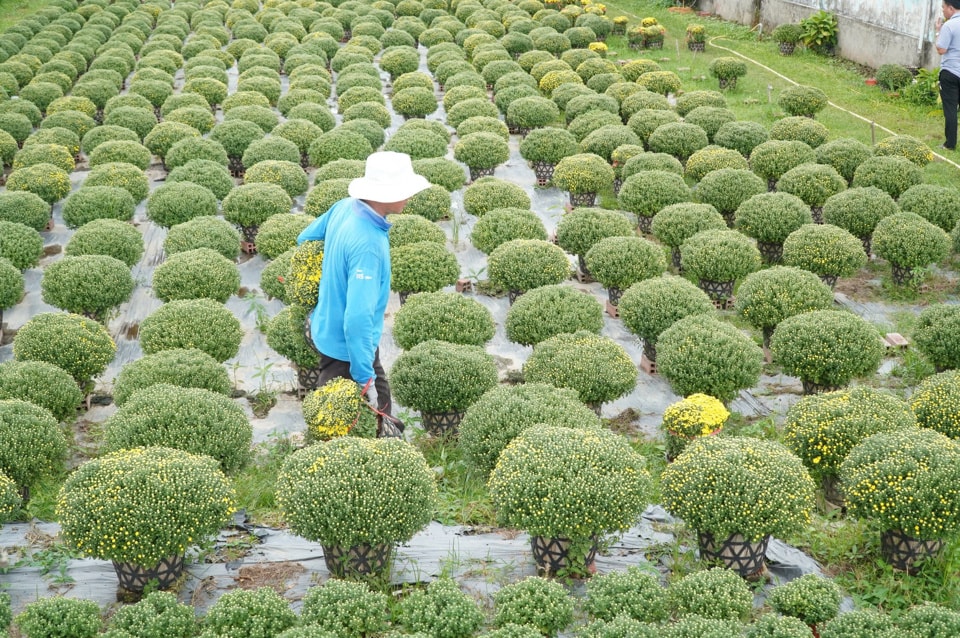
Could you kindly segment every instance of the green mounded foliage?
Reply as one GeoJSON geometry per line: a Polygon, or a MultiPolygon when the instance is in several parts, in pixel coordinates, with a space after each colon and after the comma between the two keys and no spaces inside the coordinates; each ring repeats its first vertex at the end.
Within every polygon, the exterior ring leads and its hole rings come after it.
{"type": "Polygon", "coordinates": [[[405,214],[420,216],[432,222],[449,217],[451,206],[451,194],[444,187],[436,185],[431,186],[410,198],[404,210],[405,214]]]}
{"type": "Polygon", "coordinates": [[[655,215],[651,224],[651,232],[657,240],[668,247],[677,249],[688,239],[699,232],[710,230],[725,230],[727,226],[723,218],[717,211],[715,207],[709,204],[684,203],[670,205],[662,209],[655,215]]]}
{"type": "Polygon", "coordinates": [[[801,227],[789,235],[783,244],[783,255],[782,260],[785,265],[804,269],[822,277],[848,277],[867,264],[867,260],[862,241],[847,231],[831,224],[809,224],[801,227]]]}
{"type": "Polygon", "coordinates": [[[474,635],[484,621],[484,615],[470,596],[461,591],[456,582],[449,578],[441,578],[429,584],[425,590],[414,591],[400,603],[400,622],[409,632],[422,632],[429,635],[442,635],[448,638],[468,638],[474,635]]]}
{"type": "Polygon", "coordinates": [[[731,230],[701,231],[680,245],[680,253],[684,269],[702,282],[707,281],[720,282],[735,281],[748,275],[760,267],[760,253],[754,243],[738,232],[731,230]]]}
{"type": "Polygon", "coordinates": [[[222,304],[210,299],[191,299],[167,302],[141,322],[140,335],[141,345],[145,354],[151,354],[165,350],[185,348],[196,348],[205,352],[218,361],[222,362],[236,355],[243,335],[239,322],[222,304]]]}
{"type": "Polygon", "coordinates": [[[960,308],[952,305],[938,304],[926,308],[921,311],[913,330],[913,338],[917,348],[934,366],[939,371],[960,368],[960,352],[957,348],[956,340],[952,336],[960,323],[960,308]]]}
{"type": "Polygon", "coordinates": [[[254,142],[264,137],[264,131],[253,122],[239,119],[233,120],[228,119],[214,126],[210,134],[210,139],[219,142],[223,147],[230,158],[241,158],[248,147],[254,142]]]}
{"type": "Polygon", "coordinates": [[[713,142],[717,145],[739,151],[744,157],[749,157],[755,147],[769,140],[769,133],[762,124],[750,121],[735,121],[725,123],[716,131],[713,137],[713,142]]]}
{"type": "Polygon", "coordinates": [[[529,210],[514,208],[498,208],[488,212],[477,221],[471,232],[470,239],[472,244],[483,253],[489,254],[503,243],[516,239],[524,239],[547,240],[547,235],[543,223],[535,213],[529,210]]]}
{"type": "Polygon", "coordinates": [[[583,403],[595,405],[614,400],[632,391],[636,384],[636,367],[622,347],[611,339],[585,331],[558,334],[537,344],[533,353],[523,365],[524,380],[535,383],[548,383],[557,387],[574,389],[583,403]]]}
{"type": "Polygon", "coordinates": [[[792,581],[776,587],[770,592],[769,601],[775,611],[802,622],[806,631],[809,627],[821,624],[835,618],[839,613],[842,595],[840,588],[832,581],[827,578],[813,574],[807,574],[792,581]]]}
{"type": "Polygon", "coordinates": [[[597,154],[609,163],[612,162],[612,154],[615,149],[624,145],[640,145],[641,141],[630,127],[622,125],[605,125],[591,132],[580,143],[581,152],[597,154]]]}
{"type": "Polygon", "coordinates": [[[24,297],[24,278],[20,270],[9,261],[11,260],[4,258],[0,258],[0,318],[2,318],[2,310],[15,306],[24,297]]]}
{"type": "Polygon", "coordinates": [[[510,182],[492,177],[486,177],[475,181],[464,190],[463,198],[464,210],[469,214],[480,217],[490,210],[507,207],[518,208],[529,210],[531,202],[529,197],[522,188],[510,182]]]}
{"type": "Polygon", "coordinates": [[[0,221],[0,257],[9,261],[13,266],[22,271],[37,266],[43,253],[43,240],[39,233],[33,229],[17,222],[0,221]]]}
{"type": "Polygon", "coordinates": [[[813,221],[809,206],[800,198],[787,192],[778,192],[771,193],[760,193],[743,202],[736,210],[735,219],[735,226],[740,232],[761,242],[772,244],[782,244],[792,232],[813,221]]]}
{"type": "Polygon", "coordinates": [[[943,632],[947,635],[951,635],[960,630],[960,613],[935,603],[926,602],[919,605],[915,605],[903,613],[896,622],[899,630],[906,632],[911,636],[918,636],[923,637],[936,636],[936,632],[943,632]]]}
{"type": "Polygon", "coordinates": [[[141,141],[137,133],[125,127],[107,124],[104,124],[86,133],[81,141],[81,149],[84,153],[89,155],[98,145],[108,141],[119,141],[123,140],[137,142],[141,141]]]}
{"type": "Polygon", "coordinates": [[[678,93],[682,86],[682,84],[678,76],[673,71],[651,71],[641,75],[636,82],[650,91],[662,95],[674,94],[678,93]]]}
{"type": "Polygon", "coordinates": [[[497,383],[497,372],[492,357],[477,346],[455,344],[434,340],[428,340],[415,346],[398,357],[390,373],[390,381],[395,397],[400,404],[423,413],[443,413],[451,411],[464,411],[497,383]]]}
{"type": "Polygon", "coordinates": [[[76,636],[80,638],[92,638],[99,634],[102,624],[99,605],[95,601],[70,599],[62,596],[40,599],[30,604],[15,618],[15,622],[20,631],[27,636],[44,636],[63,635],[76,636]],[[63,626],[68,623],[68,633],[61,634],[63,626]]]}
{"type": "Polygon", "coordinates": [[[358,160],[353,160],[345,159],[343,160],[336,160],[327,164],[316,171],[314,177],[316,183],[330,179],[338,179],[347,178],[352,179],[362,177],[365,171],[365,162],[358,160]]]}
{"type": "MultiPolygon", "coordinates": [[[[62,169],[48,163],[39,163],[16,170],[9,175],[6,182],[6,188],[8,192],[27,191],[37,195],[51,206],[68,195],[71,187],[68,173],[62,169]]],[[[90,173],[91,177],[97,169],[93,169],[90,173]]]]}
{"type": "Polygon", "coordinates": [[[593,93],[591,92],[571,99],[565,104],[564,113],[565,118],[568,123],[580,115],[593,110],[603,110],[618,115],[620,106],[618,101],[612,97],[606,95],[593,93]]]}
{"type": "Polygon", "coordinates": [[[659,636],[661,628],[658,624],[639,622],[625,615],[621,615],[610,621],[596,620],[591,622],[583,627],[578,635],[584,638],[601,638],[627,636],[634,638],[655,638],[659,636]]]}
{"type": "MultiPolygon", "coordinates": [[[[301,305],[292,305],[284,308],[269,322],[266,332],[267,344],[278,353],[287,358],[300,369],[313,369],[318,367],[320,362],[319,354],[307,341],[305,335],[305,323],[309,310],[301,305]]],[[[360,430],[355,430],[353,434],[357,434],[360,430]]]]}
{"type": "MultiPolygon", "coordinates": [[[[111,110],[109,114],[105,115],[103,121],[105,126],[114,126],[122,128],[134,133],[138,141],[143,140],[158,125],[157,118],[152,108],[145,108],[133,106],[122,106],[111,110]]],[[[91,133],[97,129],[93,129],[83,137],[91,133]]]]}
{"type": "Polygon", "coordinates": [[[244,184],[234,189],[224,198],[222,206],[223,214],[225,219],[242,227],[251,227],[258,226],[275,214],[290,213],[292,202],[286,191],[278,185],[269,183],[244,184]]]}
{"type": "Polygon", "coordinates": [[[494,337],[494,323],[489,311],[477,301],[456,293],[434,292],[425,292],[410,296],[395,315],[393,334],[398,345],[405,350],[409,350],[418,344],[432,339],[465,345],[482,346],[494,337]]]}
{"type": "Polygon", "coordinates": [[[713,315],[715,309],[707,294],[690,282],[680,277],[668,276],[645,279],[632,285],[621,297],[618,307],[622,320],[629,331],[645,341],[645,346],[655,346],[661,333],[680,319],[693,315],[713,315]]]}
{"type": "Polygon", "coordinates": [[[405,214],[391,215],[391,227],[388,232],[390,247],[395,248],[413,243],[429,241],[443,246],[446,242],[446,236],[443,230],[436,224],[419,216],[405,214]]]}
{"type": "Polygon", "coordinates": [[[933,153],[925,143],[914,137],[907,135],[895,135],[883,139],[874,146],[874,154],[878,156],[897,156],[904,157],[920,167],[926,166],[934,157],[933,153]]]}
{"type": "Polygon", "coordinates": [[[908,68],[899,64],[887,63],[889,64],[883,64],[878,68],[875,76],[878,84],[889,91],[900,91],[913,83],[913,75],[908,68]]]}
{"type": "Polygon", "coordinates": [[[240,245],[240,235],[234,226],[222,218],[210,216],[201,216],[179,224],[169,229],[164,244],[164,250],[168,256],[186,251],[202,248],[209,248],[216,251],[232,262],[239,255],[240,245]]]}
{"type": "Polygon", "coordinates": [[[725,107],[705,106],[700,106],[688,112],[684,117],[683,122],[700,126],[707,134],[708,140],[713,144],[714,137],[717,132],[723,125],[736,120],[735,114],[725,107]]]}
{"type": "Polygon", "coordinates": [[[131,267],[139,261],[144,251],[144,241],[142,235],[135,227],[128,223],[113,219],[100,219],[89,222],[80,228],[72,235],[65,248],[65,255],[70,256],[97,255],[106,255],[122,261],[126,266],[131,267]]]}
{"type": "MultiPolygon", "coordinates": [[[[210,114],[210,105],[201,95],[194,93],[181,93],[172,95],[168,98],[160,108],[160,115],[166,119],[168,115],[181,108],[189,108],[194,107],[203,109],[206,113],[210,114]]],[[[240,97],[235,99],[246,102],[249,98],[248,94],[241,92],[240,97]]],[[[264,101],[265,106],[269,104],[264,101]]],[[[225,111],[230,109],[224,108],[225,111]]]]}
{"type": "Polygon", "coordinates": [[[163,383],[157,383],[137,390],[104,425],[104,444],[106,452],[138,447],[159,446],[181,450],[194,454],[209,456],[217,460],[224,472],[234,472],[244,465],[248,458],[252,437],[252,428],[242,408],[227,396],[201,388],[185,387],[163,383]]]}
{"type": "Polygon", "coordinates": [[[394,93],[391,100],[394,110],[399,114],[408,117],[423,117],[437,111],[438,105],[433,90],[421,87],[410,87],[394,93]]]}
{"type": "Polygon", "coordinates": [[[8,111],[6,112],[0,112],[0,129],[10,135],[16,142],[21,143],[31,134],[33,127],[32,121],[22,114],[8,111]]]}
{"type": "Polygon", "coordinates": [[[286,288],[285,283],[289,273],[291,260],[295,251],[289,250],[268,263],[264,268],[261,274],[260,283],[260,287],[268,299],[275,298],[284,303],[288,303],[286,288]]]}
{"type": "Polygon", "coordinates": [[[0,365],[0,397],[3,401],[14,400],[26,401],[50,412],[57,421],[68,422],[75,418],[77,409],[83,398],[83,394],[75,381],[68,372],[50,363],[42,361],[8,361],[0,365]]]}
{"type": "Polygon", "coordinates": [[[828,100],[827,96],[820,88],[801,85],[795,85],[783,90],[778,98],[778,105],[788,114],[792,116],[801,116],[812,118],[827,106],[828,100]]]}
{"type": "Polygon", "coordinates": [[[136,286],[128,265],[116,258],[105,255],[92,254],[79,256],[68,256],[47,266],[44,271],[41,283],[42,297],[44,302],[72,313],[81,314],[104,322],[110,310],[127,301],[136,286]]]}
{"type": "Polygon", "coordinates": [[[218,210],[217,199],[209,189],[191,182],[177,182],[161,186],[152,192],[147,200],[147,215],[150,220],[159,225],[168,228],[201,216],[215,216],[218,210]]]}
{"type": "Polygon", "coordinates": [[[530,131],[520,142],[520,152],[522,157],[530,162],[544,162],[548,164],[557,164],[564,158],[576,154],[579,149],[577,141],[571,133],[562,129],[552,128],[541,128],[530,131]]]}
{"type": "Polygon", "coordinates": [[[146,170],[150,165],[152,156],[150,151],[138,142],[123,140],[119,141],[107,141],[100,144],[88,155],[88,163],[91,168],[104,164],[114,162],[122,162],[133,165],[142,170],[146,170]]]}
{"type": "Polygon", "coordinates": [[[416,173],[425,177],[433,184],[440,186],[450,192],[458,191],[466,182],[466,176],[462,167],[455,162],[444,158],[426,158],[413,161],[413,166],[416,173]]]}
{"type": "Polygon", "coordinates": [[[949,255],[951,245],[950,236],[940,228],[932,224],[916,214],[903,212],[891,215],[879,221],[873,235],[873,249],[876,254],[896,266],[913,269],[922,268],[942,260],[949,255]]]}
{"type": "MultiPolygon", "coordinates": [[[[533,536],[567,538],[584,553],[579,556],[580,566],[571,560],[571,572],[587,571],[582,562],[591,538],[603,534],[628,528],[645,506],[651,483],[644,459],[630,447],[624,438],[607,430],[577,429],[540,425],[525,430],[505,448],[487,483],[500,523],[526,531],[533,536]],[[552,460],[566,459],[562,465],[552,460]]],[[[534,625],[550,636],[569,624],[574,602],[561,584],[537,578],[528,578],[499,590],[495,595],[495,623],[502,625],[507,621],[534,625]]]]}
{"type": "MultiPolygon", "coordinates": [[[[380,634],[385,629],[388,601],[386,595],[378,591],[373,591],[367,583],[330,579],[321,586],[311,587],[304,597],[303,609],[300,620],[303,626],[316,628],[324,632],[322,638],[329,636],[341,636],[345,638],[361,638],[368,635],[380,634]]],[[[413,459],[403,459],[412,465],[413,459]]]]}
{"type": "Polygon", "coordinates": [[[748,616],[752,608],[753,594],[748,584],[735,571],[719,567],[715,567],[707,570],[693,572],[670,584],[667,590],[667,603],[674,615],[681,618],[695,616],[702,618],[739,621],[748,616]]]}
{"type": "Polygon", "coordinates": [[[718,108],[726,108],[727,104],[726,98],[720,92],[709,90],[696,90],[692,91],[688,91],[677,97],[675,110],[681,117],[685,117],[688,113],[699,107],[706,106],[718,108]]]}
{"type": "Polygon", "coordinates": [[[326,213],[333,204],[349,196],[348,187],[353,178],[335,178],[326,180],[316,185],[309,191],[305,200],[304,209],[304,213],[311,216],[318,216],[326,213]]]}
{"type": "Polygon", "coordinates": [[[495,134],[501,137],[505,141],[509,141],[509,128],[504,122],[498,119],[485,116],[476,116],[464,120],[457,129],[457,133],[458,137],[462,138],[472,133],[479,132],[485,132],[495,134]]]}
{"type": "Polygon", "coordinates": [[[814,163],[816,159],[816,153],[809,145],[802,141],[792,140],[772,139],[756,146],[753,150],[750,157],[750,166],[752,171],[762,178],[774,183],[784,174],[792,168],[805,164],[814,163]]]}
{"type": "MultiPolygon", "coordinates": [[[[855,446],[874,434],[902,428],[913,428],[917,426],[917,419],[906,402],[890,394],[864,386],[856,386],[847,390],[805,396],[789,409],[784,426],[784,442],[803,462],[814,478],[837,477],[842,463],[855,446]]],[[[777,608],[782,613],[789,613],[784,610],[777,608]]]]}
{"type": "Polygon", "coordinates": [[[215,250],[208,248],[198,248],[169,255],[165,262],[156,268],[152,281],[154,295],[165,302],[174,300],[207,298],[223,303],[239,290],[240,282],[240,275],[236,264],[215,250]]]}
{"type": "Polygon", "coordinates": [[[222,200],[236,185],[227,168],[220,163],[206,159],[192,159],[170,171],[167,176],[166,183],[190,182],[204,187],[210,190],[218,200],[222,200]]]}
{"type": "Polygon", "coordinates": [[[123,366],[114,382],[113,397],[117,406],[122,406],[134,395],[144,389],[159,384],[175,385],[184,388],[199,388],[228,397],[232,388],[226,368],[209,355],[197,349],[171,349],[144,356],[123,366]]]}
{"type": "Polygon", "coordinates": [[[495,105],[488,99],[474,98],[470,98],[458,102],[449,109],[446,114],[446,125],[456,128],[465,120],[471,117],[482,116],[493,117],[495,118],[499,116],[499,112],[495,105]]]}
{"type": "Polygon", "coordinates": [[[505,324],[507,337],[510,341],[527,346],[533,346],[558,334],[585,331],[598,334],[603,326],[603,310],[600,304],[591,296],[563,284],[537,287],[518,298],[508,311],[505,324]]]}
{"type": "Polygon", "coordinates": [[[831,310],[819,310],[796,315],[783,320],[778,325],[771,339],[770,348],[776,361],[782,365],[786,374],[798,377],[806,382],[831,387],[842,387],[852,379],[873,374],[881,362],[884,352],[875,327],[851,313],[831,310]]]}
{"type": "Polygon", "coordinates": [[[204,134],[208,133],[216,123],[215,118],[208,108],[196,107],[182,107],[171,112],[164,116],[164,121],[178,122],[191,126],[204,134]]]}
{"type": "Polygon", "coordinates": [[[683,165],[677,158],[665,153],[661,153],[643,152],[629,158],[620,169],[619,173],[622,180],[625,180],[632,175],[645,171],[657,170],[669,172],[682,176],[684,169],[683,165]]]}
{"type": "Polygon", "coordinates": [[[597,429],[600,424],[599,418],[579,400],[577,393],[573,390],[540,383],[526,383],[515,386],[497,386],[489,390],[468,408],[460,424],[458,442],[463,450],[467,463],[485,476],[494,468],[500,452],[517,436],[527,429],[538,424],[579,429],[597,429]]]}
{"type": "Polygon", "coordinates": [[[79,315],[60,313],[38,313],[21,327],[14,339],[14,359],[18,361],[42,361],[56,365],[69,373],[81,387],[85,387],[89,380],[101,374],[114,357],[116,350],[114,342],[102,324],[79,315]]]}
{"type": "Polygon", "coordinates": [[[541,286],[561,283],[570,277],[570,265],[566,255],[561,248],[545,241],[528,239],[516,239],[501,244],[488,256],[488,273],[491,283],[502,290],[525,292],[541,286]]]}
{"type": "Polygon", "coordinates": [[[219,142],[208,138],[197,138],[189,137],[175,143],[168,151],[164,159],[165,166],[170,170],[184,166],[191,161],[200,160],[213,162],[224,167],[228,167],[229,159],[225,150],[219,142]]]}
{"type": "Polygon", "coordinates": [[[827,141],[829,130],[822,124],[808,117],[800,116],[789,116],[774,122],[770,129],[770,140],[791,140],[800,141],[815,149],[827,141]]]}
{"type": "Polygon", "coordinates": [[[329,162],[339,159],[348,159],[365,160],[374,150],[369,141],[359,133],[335,128],[319,137],[311,143],[308,152],[310,164],[315,167],[320,167],[329,162]]]}
{"type": "Polygon", "coordinates": [[[273,259],[288,250],[295,247],[298,235],[315,219],[311,216],[299,214],[291,214],[287,215],[279,214],[269,218],[261,224],[256,237],[256,251],[266,259],[273,259]]]}
{"type": "Polygon", "coordinates": [[[625,178],[618,196],[618,203],[623,209],[643,217],[653,217],[661,210],[667,206],[691,200],[691,191],[680,175],[660,170],[638,172],[625,178]]]}
{"type": "Polygon", "coordinates": [[[738,151],[710,145],[695,152],[687,159],[684,171],[684,175],[696,181],[700,181],[704,177],[710,173],[724,168],[728,169],[745,170],[749,167],[747,161],[738,151]]]}
{"type": "Polygon", "coordinates": [[[280,187],[292,198],[306,193],[309,187],[309,180],[304,170],[300,167],[299,162],[280,161],[274,160],[263,160],[247,168],[244,176],[245,184],[275,184],[280,187]]]}
{"type": "Polygon", "coordinates": [[[19,399],[5,399],[0,402],[0,440],[3,444],[0,453],[0,471],[20,488],[28,488],[41,478],[62,470],[64,456],[66,452],[66,440],[53,416],[44,408],[19,399]]]}
{"type": "Polygon", "coordinates": [[[296,625],[297,617],[285,599],[273,589],[268,587],[261,587],[255,590],[240,589],[229,592],[221,597],[209,610],[204,623],[218,636],[229,635],[247,635],[253,638],[260,636],[274,636],[296,625]],[[259,630],[252,631],[251,624],[259,630]]]}
{"type": "Polygon", "coordinates": [[[130,192],[118,186],[85,186],[70,196],[63,205],[63,215],[66,225],[70,228],[76,228],[98,219],[114,219],[120,221],[128,221],[132,220],[136,204],[130,192]]]}
{"type": "Polygon", "coordinates": [[[948,233],[952,231],[960,220],[960,193],[955,189],[928,184],[919,184],[909,188],[901,194],[898,203],[902,212],[915,213],[948,233]]]}
{"type": "Polygon", "coordinates": [[[873,155],[873,149],[858,140],[850,138],[840,138],[824,143],[816,148],[816,161],[821,164],[833,166],[849,184],[853,179],[858,166],[873,155]]]}
{"type": "Polygon", "coordinates": [[[578,208],[562,216],[556,230],[557,244],[566,252],[583,257],[599,241],[604,238],[617,236],[626,237],[635,236],[634,225],[623,213],[597,208],[578,208]]]}
{"type": "Polygon", "coordinates": [[[798,197],[810,207],[821,207],[832,196],[846,189],[846,181],[833,167],[819,164],[805,164],[793,168],[782,175],[777,183],[778,191],[789,193],[798,197]]]}
{"type": "Polygon", "coordinates": [[[176,596],[169,592],[155,591],[146,595],[137,603],[122,607],[110,618],[108,635],[118,638],[126,638],[130,636],[141,636],[141,638],[190,638],[195,635],[197,629],[195,615],[192,607],[178,602],[176,596]]]}
{"type": "Polygon", "coordinates": [[[423,241],[403,245],[391,250],[391,290],[402,293],[435,292],[446,286],[453,285],[459,277],[460,269],[455,255],[442,244],[431,241],[423,241]]]}
{"type": "Polygon", "coordinates": [[[505,162],[509,157],[509,148],[506,140],[494,133],[484,132],[478,132],[467,135],[459,140],[454,147],[454,158],[472,169],[488,169],[493,168],[505,162]]]}
{"type": "Polygon", "coordinates": [[[248,145],[242,155],[242,162],[245,167],[250,167],[262,161],[286,161],[299,163],[301,155],[299,149],[295,143],[282,137],[271,135],[262,139],[258,139],[248,145]]]}
{"type": "Polygon", "coordinates": [[[410,127],[406,127],[398,130],[390,139],[384,147],[384,150],[406,153],[413,159],[438,158],[446,155],[448,147],[445,134],[442,136],[431,130],[422,130],[410,127]]]}
{"type": "Polygon", "coordinates": [[[134,201],[138,203],[146,199],[149,193],[149,180],[142,170],[133,165],[120,162],[113,162],[94,167],[90,170],[84,183],[84,188],[96,186],[115,186],[125,189],[132,196],[134,201]]]}
{"type": "Polygon", "coordinates": [[[816,310],[829,310],[833,304],[832,290],[813,273],[793,267],[776,266],[771,268],[755,272],[746,276],[738,289],[734,307],[737,313],[756,328],[770,331],[784,319],[799,314],[816,310]]]}
{"type": "Polygon", "coordinates": [[[75,168],[74,155],[65,147],[58,144],[43,144],[39,143],[30,145],[17,152],[14,158],[12,166],[14,171],[25,167],[43,163],[50,164],[68,173],[72,172],[75,168]]]}
{"type": "Polygon", "coordinates": [[[158,124],[144,137],[143,142],[148,149],[163,160],[170,149],[178,142],[187,138],[194,137],[201,137],[200,132],[191,126],[176,122],[163,122],[158,124]]]}
{"type": "MultiPolygon", "coordinates": [[[[664,472],[660,481],[665,506],[673,515],[681,516],[690,527],[723,538],[738,533],[754,543],[768,535],[782,536],[802,529],[808,522],[814,499],[814,484],[800,460],[779,443],[760,439],[737,437],[706,436],[697,438],[664,472]],[[740,486],[751,485],[749,490],[740,486]]],[[[719,591],[713,599],[714,604],[722,599],[719,591]]],[[[708,596],[703,602],[711,608],[711,600],[708,596]]]]}
{"type": "Polygon", "coordinates": [[[659,372],[667,379],[675,393],[681,396],[702,393],[716,398],[725,403],[734,400],[741,390],[753,387],[759,380],[763,356],[761,349],[748,337],[731,325],[706,314],[696,314],[678,320],[660,334],[656,342],[656,359],[659,372]]]}
{"type": "Polygon", "coordinates": [[[910,399],[910,406],[917,418],[917,423],[919,427],[936,431],[955,440],[960,439],[960,427],[957,423],[955,408],[960,391],[960,378],[956,370],[948,370],[931,376],[925,379],[918,385],[914,394],[910,399]]]}
{"type": "Polygon", "coordinates": [[[584,606],[591,617],[605,621],[613,621],[619,616],[625,616],[636,621],[654,623],[666,620],[668,616],[666,601],[667,590],[660,584],[656,576],[635,566],[631,566],[625,571],[615,571],[593,577],[587,582],[584,606]]]}
{"type": "Polygon", "coordinates": [[[568,125],[567,130],[577,139],[578,143],[585,139],[590,133],[604,126],[615,125],[622,125],[621,119],[614,114],[601,110],[592,110],[578,116],[568,125]]]}
{"type": "Polygon", "coordinates": [[[0,164],[6,167],[11,166],[13,160],[19,148],[18,143],[7,131],[0,128],[0,164]]]}
{"type": "Polygon", "coordinates": [[[50,217],[50,206],[34,193],[23,191],[0,192],[0,221],[14,222],[23,224],[38,231],[43,231],[50,217]]]}
{"type": "Polygon", "coordinates": [[[709,142],[707,134],[702,128],[696,125],[683,122],[662,123],[647,137],[647,144],[650,151],[666,153],[684,161],[696,151],[707,146],[709,142]]]}
{"type": "Polygon", "coordinates": [[[639,237],[628,236],[626,237],[609,237],[599,240],[585,255],[586,266],[592,276],[606,288],[624,290],[637,282],[661,275],[666,269],[666,263],[661,249],[651,242],[639,237]]]}
{"type": "MultiPolygon", "coordinates": [[[[960,498],[957,482],[960,469],[960,445],[953,439],[927,428],[898,429],[873,435],[852,450],[841,466],[840,472],[846,502],[851,515],[873,521],[883,530],[909,530],[918,539],[934,539],[952,536],[960,525],[960,516],[957,509],[960,498]]],[[[841,616],[826,625],[839,621],[841,616]]]]}
{"type": "Polygon", "coordinates": [[[719,57],[711,61],[709,68],[710,75],[717,78],[721,83],[721,89],[735,87],[737,79],[746,75],[747,71],[747,67],[745,62],[738,58],[732,57],[719,57]]]}
{"type": "MultiPolygon", "coordinates": [[[[529,577],[504,587],[494,595],[495,625],[503,632],[508,627],[516,627],[527,626],[542,636],[554,636],[573,621],[574,603],[561,584],[541,578],[529,577]]],[[[499,638],[514,636],[518,638],[526,638],[526,633],[504,632],[499,638]]],[[[524,450],[518,450],[519,455],[524,450]]]]}
{"type": "Polygon", "coordinates": [[[859,238],[871,237],[878,223],[884,218],[899,212],[897,204],[888,193],[874,186],[854,187],[828,198],[823,207],[823,215],[825,223],[840,227],[859,238]]]}
{"type": "Polygon", "coordinates": [[[511,102],[506,112],[506,121],[508,125],[521,129],[533,129],[548,126],[560,120],[560,111],[558,107],[553,101],[543,97],[530,96],[517,99],[511,102]]]}

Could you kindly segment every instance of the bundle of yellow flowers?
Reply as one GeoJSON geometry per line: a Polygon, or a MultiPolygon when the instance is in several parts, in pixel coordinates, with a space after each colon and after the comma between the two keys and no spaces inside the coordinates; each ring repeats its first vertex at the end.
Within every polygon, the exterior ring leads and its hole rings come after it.
{"type": "Polygon", "coordinates": [[[602,42],[592,42],[588,45],[588,49],[595,52],[600,55],[601,58],[605,58],[607,54],[608,48],[606,44],[602,42]]]}
{"type": "Polygon", "coordinates": [[[664,413],[662,426],[667,436],[667,456],[671,459],[675,458],[691,440],[701,436],[707,436],[719,433],[731,414],[717,398],[701,393],[697,393],[669,406],[664,413]]]}
{"type": "Polygon", "coordinates": [[[318,440],[325,441],[349,434],[366,438],[373,438],[376,434],[376,420],[373,412],[367,408],[358,384],[349,379],[340,378],[331,381],[306,396],[302,408],[307,427],[307,439],[314,441],[318,440]]]}
{"type": "Polygon", "coordinates": [[[314,308],[317,303],[318,289],[322,271],[321,269],[323,258],[323,241],[306,241],[296,249],[291,259],[289,272],[284,282],[287,296],[289,302],[310,309],[314,308]]]}

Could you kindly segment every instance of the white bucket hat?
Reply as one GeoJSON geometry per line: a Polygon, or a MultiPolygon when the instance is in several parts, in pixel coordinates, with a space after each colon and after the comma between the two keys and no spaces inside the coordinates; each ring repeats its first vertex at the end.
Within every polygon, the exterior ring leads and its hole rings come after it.
{"type": "Polygon", "coordinates": [[[384,151],[371,154],[366,160],[365,175],[350,182],[348,192],[351,197],[381,203],[390,203],[403,201],[424,190],[430,186],[430,182],[424,177],[414,173],[409,155],[397,152],[384,151]]]}

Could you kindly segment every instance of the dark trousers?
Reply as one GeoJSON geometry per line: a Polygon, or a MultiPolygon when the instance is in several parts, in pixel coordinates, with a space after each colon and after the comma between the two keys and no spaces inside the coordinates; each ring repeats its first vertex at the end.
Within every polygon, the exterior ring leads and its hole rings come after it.
{"type": "Polygon", "coordinates": [[[958,107],[960,107],[960,78],[946,70],[941,70],[939,75],[940,93],[945,121],[944,133],[945,137],[944,146],[949,149],[956,149],[957,141],[958,117],[958,107]]]}
{"type": "MultiPolygon", "coordinates": [[[[351,379],[349,362],[336,359],[320,353],[320,375],[318,385],[322,386],[334,379],[341,378],[351,379]]],[[[373,365],[376,377],[374,383],[378,397],[378,409],[385,414],[391,414],[391,391],[386,375],[379,358],[379,349],[376,349],[373,365]]]]}

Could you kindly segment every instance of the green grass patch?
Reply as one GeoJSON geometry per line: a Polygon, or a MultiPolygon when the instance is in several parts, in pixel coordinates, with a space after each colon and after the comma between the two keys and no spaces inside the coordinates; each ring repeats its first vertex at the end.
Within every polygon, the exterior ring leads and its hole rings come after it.
{"type": "Polygon", "coordinates": [[[37,11],[47,5],[46,0],[3,0],[0,3],[0,31],[4,30],[37,11]]]}

